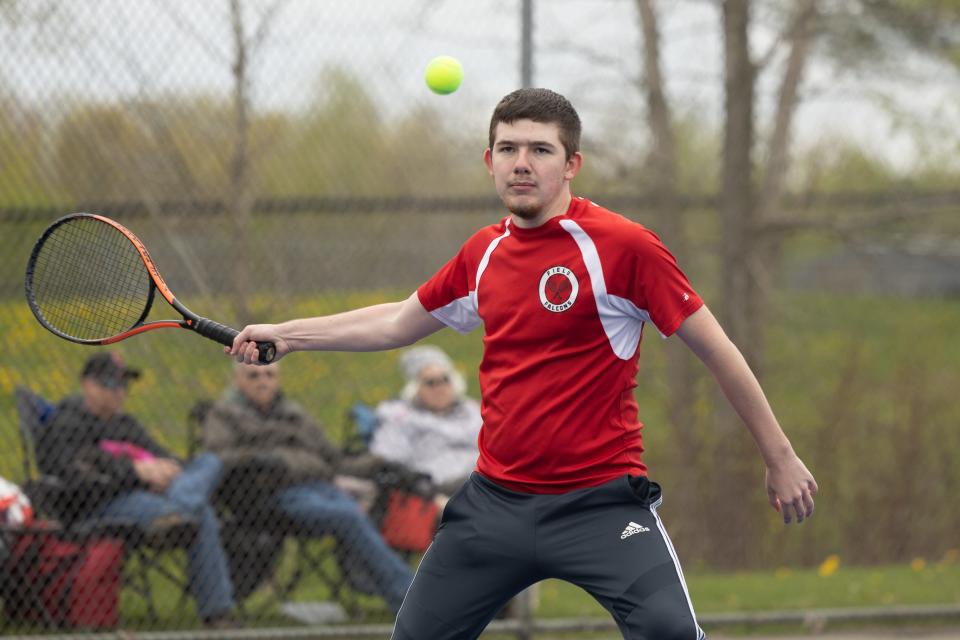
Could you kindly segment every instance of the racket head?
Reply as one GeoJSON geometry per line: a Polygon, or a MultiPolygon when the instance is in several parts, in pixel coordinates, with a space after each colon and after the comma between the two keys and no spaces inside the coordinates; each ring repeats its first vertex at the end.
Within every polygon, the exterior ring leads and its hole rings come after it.
{"type": "Polygon", "coordinates": [[[112,338],[142,324],[151,309],[157,288],[149,259],[143,252],[142,243],[125,228],[107,218],[87,213],[73,213],[58,219],[45,230],[33,247],[26,269],[25,291],[28,304],[40,324],[59,337],[82,344],[105,344],[112,338]]]}

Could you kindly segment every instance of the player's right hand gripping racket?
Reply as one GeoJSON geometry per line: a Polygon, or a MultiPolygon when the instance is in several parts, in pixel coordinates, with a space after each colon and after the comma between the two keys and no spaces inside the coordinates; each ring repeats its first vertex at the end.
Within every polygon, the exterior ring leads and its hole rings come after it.
{"type": "MultiPolygon", "coordinates": [[[[142,242],[124,226],[104,216],[86,213],[75,213],[60,218],[45,230],[34,246],[27,267],[25,285],[29,306],[40,323],[57,336],[81,344],[108,345],[149,330],[172,327],[189,329],[226,346],[231,346],[238,331],[195,314],[178,301],[163,280],[142,242]],[[184,319],[145,323],[157,291],[184,319]]],[[[268,363],[275,358],[275,345],[268,342],[258,342],[259,362],[268,363]]]]}

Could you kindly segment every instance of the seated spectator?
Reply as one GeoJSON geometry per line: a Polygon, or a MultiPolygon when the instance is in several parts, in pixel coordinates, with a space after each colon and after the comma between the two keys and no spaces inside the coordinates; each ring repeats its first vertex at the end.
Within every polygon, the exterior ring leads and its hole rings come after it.
{"type": "Polygon", "coordinates": [[[376,410],[380,423],[369,446],[372,453],[428,475],[441,494],[449,496],[463,483],[474,469],[478,456],[478,437],[482,422],[479,403],[465,395],[465,382],[445,353],[435,346],[426,345],[411,348],[401,356],[400,367],[407,381],[399,398],[382,402],[376,410]]]}
{"type": "MultiPolygon", "coordinates": [[[[429,475],[438,492],[435,501],[442,508],[448,499],[467,479],[474,470],[479,455],[478,439],[482,421],[479,402],[465,395],[466,384],[446,353],[436,346],[423,345],[410,348],[400,358],[400,369],[407,381],[398,398],[382,402],[375,408],[379,423],[370,445],[371,452],[385,459],[399,463],[419,472],[429,475]]],[[[522,600],[518,597],[509,602],[497,617],[517,618],[523,614],[522,600]]],[[[538,600],[538,587],[534,585],[528,589],[534,608],[538,600]]]]}
{"type": "Polygon", "coordinates": [[[38,467],[42,473],[62,478],[68,486],[77,486],[77,478],[96,476],[98,492],[75,496],[75,517],[103,517],[120,518],[134,522],[148,534],[184,530],[184,523],[195,523],[196,534],[188,549],[188,578],[199,616],[211,627],[233,626],[233,591],[220,538],[219,524],[208,500],[219,481],[222,465],[215,455],[206,453],[184,465],[152,439],[134,417],[124,412],[129,382],[140,377],[140,370],[128,367],[116,352],[102,352],[89,357],[81,371],[81,394],[68,397],[59,404],[51,421],[41,432],[36,447],[38,467]]]}
{"type": "Polygon", "coordinates": [[[236,363],[234,367],[233,385],[205,416],[203,434],[204,446],[222,458],[226,472],[253,466],[271,470],[272,477],[268,485],[259,481],[259,490],[268,492],[266,500],[297,527],[319,537],[331,534],[336,539],[339,559],[349,578],[358,571],[368,589],[383,597],[394,612],[398,611],[413,576],[409,566],[389,548],[357,502],[334,484],[338,474],[371,478],[384,466],[384,462],[370,455],[345,457],[338,447],[329,441],[321,428],[300,405],[285,397],[281,390],[279,365],[247,365],[236,363]]]}

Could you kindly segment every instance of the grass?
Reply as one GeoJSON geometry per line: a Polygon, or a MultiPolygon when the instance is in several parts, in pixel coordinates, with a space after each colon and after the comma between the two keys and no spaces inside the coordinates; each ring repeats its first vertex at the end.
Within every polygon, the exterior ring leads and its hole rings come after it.
{"type": "MultiPolygon", "coordinates": [[[[938,562],[909,565],[896,565],[873,567],[840,567],[831,571],[827,561],[820,568],[804,570],[782,569],[771,571],[725,573],[695,572],[687,576],[688,586],[696,611],[701,614],[737,612],[907,605],[960,604],[960,566],[954,553],[938,562]]],[[[542,585],[539,615],[546,617],[601,616],[607,614],[590,596],[575,586],[557,581],[547,581],[542,585]]]]}
{"type": "MultiPolygon", "coordinates": [[[[960,604],[960,563],[956,552],[936,562],[872,567],[844,567],[831,558],[815,569],[724,573],[695,572],[687,577],[691,597],[698,614],[772,611],[944,604],[960,604]]],[[[539,605],[536,616],[540,618],[607,617],[607,613],[583,590],[564,582],[550,580],[540,584],[539,605]]],[[[187,600],[185,607],[179,607],[179,592],[168,583],[156,578],[153,583],[161,618],[159,628],[197,628],[200,622],[194,613],[192,600],[187,600]]],[[[251,611],[263,611],[248,624],[254,627],[282,626],[296,624],[285,618],[271,600],[267,589],[260,589],[245,603],[251,611]]],[[[151,628],[142,601],[126,590],[121,603],[121,618],[126,628],[151,628]]],[[[304,602],[330,599],[330,591],[325,584],[315,577],[307,577],[291,599],[304,602]]],[[[362,598],[360,605],[364,622],[387,623],[392,618],[376,598],[362,598]]],[[[278,571],[287,576],[297,560],[290,545],[278,571]]],[[[184,560],[173,554],[169,561],[170,567],[184,560]]]]}
{"type": "MultiPolygon", "coordinates": [[[[892,606],[946,604],[960,604],[960,563],[955,552],[936,562],[872,567],[846,567],[829,558],[817,569],[723,573],[695,572],[687,576],[689,591],[698,614],[892,606]]],[[[576,586],[556,580],[548,580],[540,585],[537,618],[604,617],[608,615],[592,597],[576,586]]],[[[192,599],[181,604],[179,590],[154,574],[152,583],[160,618],[159,628],[197,628],[200,623],[194,612],[192,599]]],[[[253,612],[263,612],[249,622],[250,626],[263,627],[294,624],[280,613],[267,587],[252,594],[245,604],[253,612]]],[[[121,600],[121,617],[125,628],[151,628],[143,601],[126,589],[121,600]]],[[[308,576],[300,585],[291,599],[303,602],[331,599],[328,586],[315,576],[308,576]]],[[[361,597],[359,606],[365,622],[387,622],[391,617],[377,598],[361,597]]],[[[289,544],[278,571],[281,577],[288,576],[297,561],[293,544],[289,544]]],[[[167,566],[174,569],[183,563],[182,554],[174,553],[167,558],[167,566]]]]}

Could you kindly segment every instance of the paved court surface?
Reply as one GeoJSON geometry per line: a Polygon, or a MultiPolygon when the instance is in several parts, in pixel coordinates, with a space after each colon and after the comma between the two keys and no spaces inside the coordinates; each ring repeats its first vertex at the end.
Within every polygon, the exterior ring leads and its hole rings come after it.
{"type": "MultiPolygon", "coordinates": [[[[833,631],[828,630],[820,633],[812,631],[806,634],[798,634],[794,633],[771,635],[735,635],[727,633],[708,633],[707,640],[892,640],[896,639],[915,640],[960,640],[960,626],[935,628],[928,627],[912,628],[907,627],[892,630],[881,627],[872,628],[866,627],[855,630],[833,631]]],[[[578,637],[565,634],[555,636],[545,633],[535,635],[536,640],[566,640],[572,637],[578,637]]],[[[598,636],[605,640],[622,640],[622,636],[598,636]]]]}
{"type": "MultiPolygon", "coordinates": [[[[706,640],[891,640],[895,639],[918,640],[960,640],[960,629],[948,630],[920,631],[902,630],[893,632],[882,630],[862,630],[858,631],[813,633],[806,635],[769,635],[765,636],[755,635],[730,635],[709,633],[706,640]]],[[[559,636],[553,639],[548,636],[536,635],[537,640],[564,640],[571,637],[569,635],[559,636]]],[[[612,636],[603,640],[622,640],[621,636],[612,636]]]]}
{"type": "Polygon", "coordinates": [[[917,630],[903,629],[893,631],[879,629],[875,630],[849,631],[832,633],[828,632],[806,635],[746,636],[733,636],[710,634],[707,640],[809,640],[813,639],[822,640],[872,640],[879,639],[884,640],[898,638],[924,640],[960,640],[960,629],[917,630]]]}

